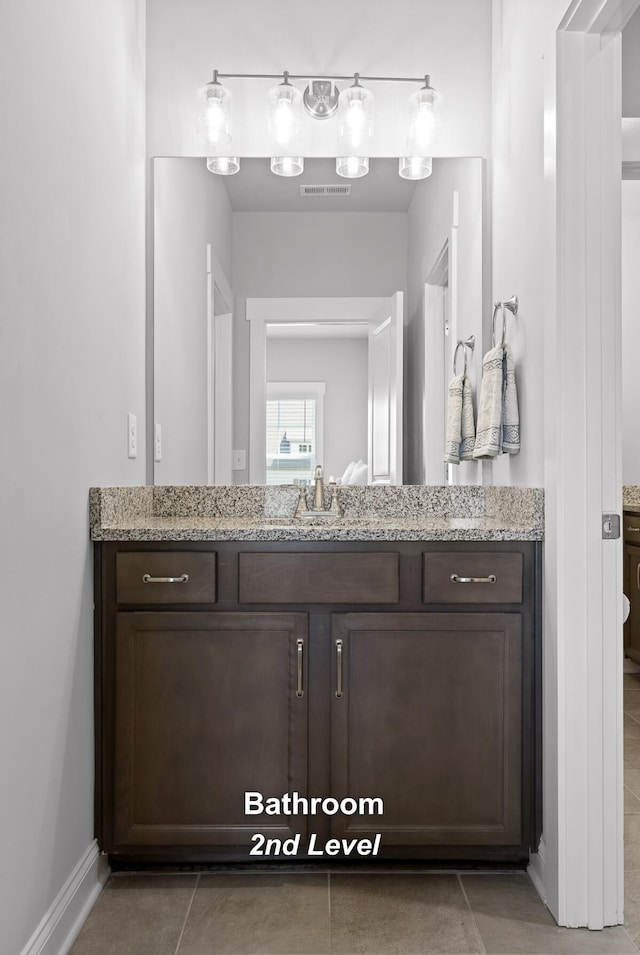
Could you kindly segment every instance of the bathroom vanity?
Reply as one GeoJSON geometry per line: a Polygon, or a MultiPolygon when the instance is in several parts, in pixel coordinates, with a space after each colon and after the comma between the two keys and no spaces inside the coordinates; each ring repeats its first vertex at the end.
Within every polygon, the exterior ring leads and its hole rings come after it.
{"type": "Polygon", "coordinates": [[[96,542],[96,824],[99,843],[114,865],[168,862],[304,861],[367,855],[382,859],[523,862],[540,834],[540,555],[542,531],[542,493],[531,489],[504,489],[502,514],[496,488],[344,488],[344,519],[333,522],[297,522],[285,513],[296,505],[289,489],[241,488],[156,488],[92,490],[92,534],[96,542]]]}

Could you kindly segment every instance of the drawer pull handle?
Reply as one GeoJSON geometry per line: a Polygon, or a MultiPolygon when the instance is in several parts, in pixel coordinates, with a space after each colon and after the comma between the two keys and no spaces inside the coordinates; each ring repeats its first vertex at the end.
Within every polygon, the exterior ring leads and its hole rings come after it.
{"type": "Polygon", "coordinates": [[[304,695],[303,682],[303,655],[304,641],[301,639],[297,639],[297,684],[296,697],[301,699],[304,695]]]}
{"type": "Polygon", "coordinates": [[[640,533],[640,527],[636,527],[628,525],[625,530],[629,532],[640,533]]]}
{"type": "Polygon", "coordinates": [[[189,581],[189,575],[185,573],[178,577],[154,577],[148,574],[142,575],[142,580],[144,584],[165,583],[173,584],[186,583],[189,581]]]}
{"type": "Polygon", "coordinates": [[[637,589],[640,590],[640,561],[637,565],[636,572],[636,577],[637,589]]]}
{"type": "Polygon", "coordinates": [[[343,694],[343,679],[342,664],[343,642],[340,638],[336,642],[336,665],[337,671],[336,698],[342,698],[343,694]]]}
{"type": "Polygon", "coordinates": [[[450,579],[453,583],[470,584],[495,584],[497,579],[496,575],[492,574],[485,577],[463,577],[456,574],[451,574],[450,579]]]}

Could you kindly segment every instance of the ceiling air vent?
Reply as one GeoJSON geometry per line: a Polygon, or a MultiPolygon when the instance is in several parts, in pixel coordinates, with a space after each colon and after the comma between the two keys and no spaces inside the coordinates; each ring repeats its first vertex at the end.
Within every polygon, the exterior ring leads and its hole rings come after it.
{"type": "Polygon", "coordinates": [[[307,185],[299,185],[300,197],[321,197],[346,196],[351,194],[351,184],[311,184],[307,185]]]}

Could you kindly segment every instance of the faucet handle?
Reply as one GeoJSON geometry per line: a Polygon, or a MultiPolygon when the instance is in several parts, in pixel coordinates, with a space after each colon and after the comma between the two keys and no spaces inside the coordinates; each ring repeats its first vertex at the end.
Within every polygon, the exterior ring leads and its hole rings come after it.
{"type": "Polygon", "coordinates": [[[307,501],[305,489],[303,485],[299,485],[299,494],[295,512],[294,515],[294,519],[302,518],[304,513],[307,509],[307,501]]]}
{"type": "Polygon", "coordinates": [[[331,493],[331,499],[329,509],[336,517],[343,517],[343,511],[338,498],[338,489],[335,481],[330,481],[329,485],[331,493]]]}

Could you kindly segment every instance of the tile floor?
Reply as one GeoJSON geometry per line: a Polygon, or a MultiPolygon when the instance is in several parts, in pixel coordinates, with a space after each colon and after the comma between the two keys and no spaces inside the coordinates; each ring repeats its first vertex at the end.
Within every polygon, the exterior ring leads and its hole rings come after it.
{"type": "Polygon", "coordinates": [[[622,955],[640,952],[640,667],[625,663],[625,837],[626,925],[596,932],[558,928],[524,873],[439,873],[415,872],[274,874],[242,872],[219,874],[117,874],[111,878],[71,949],[71,955],[345,955],[434,955],[483,953],[501,955],[622,955]]]}

